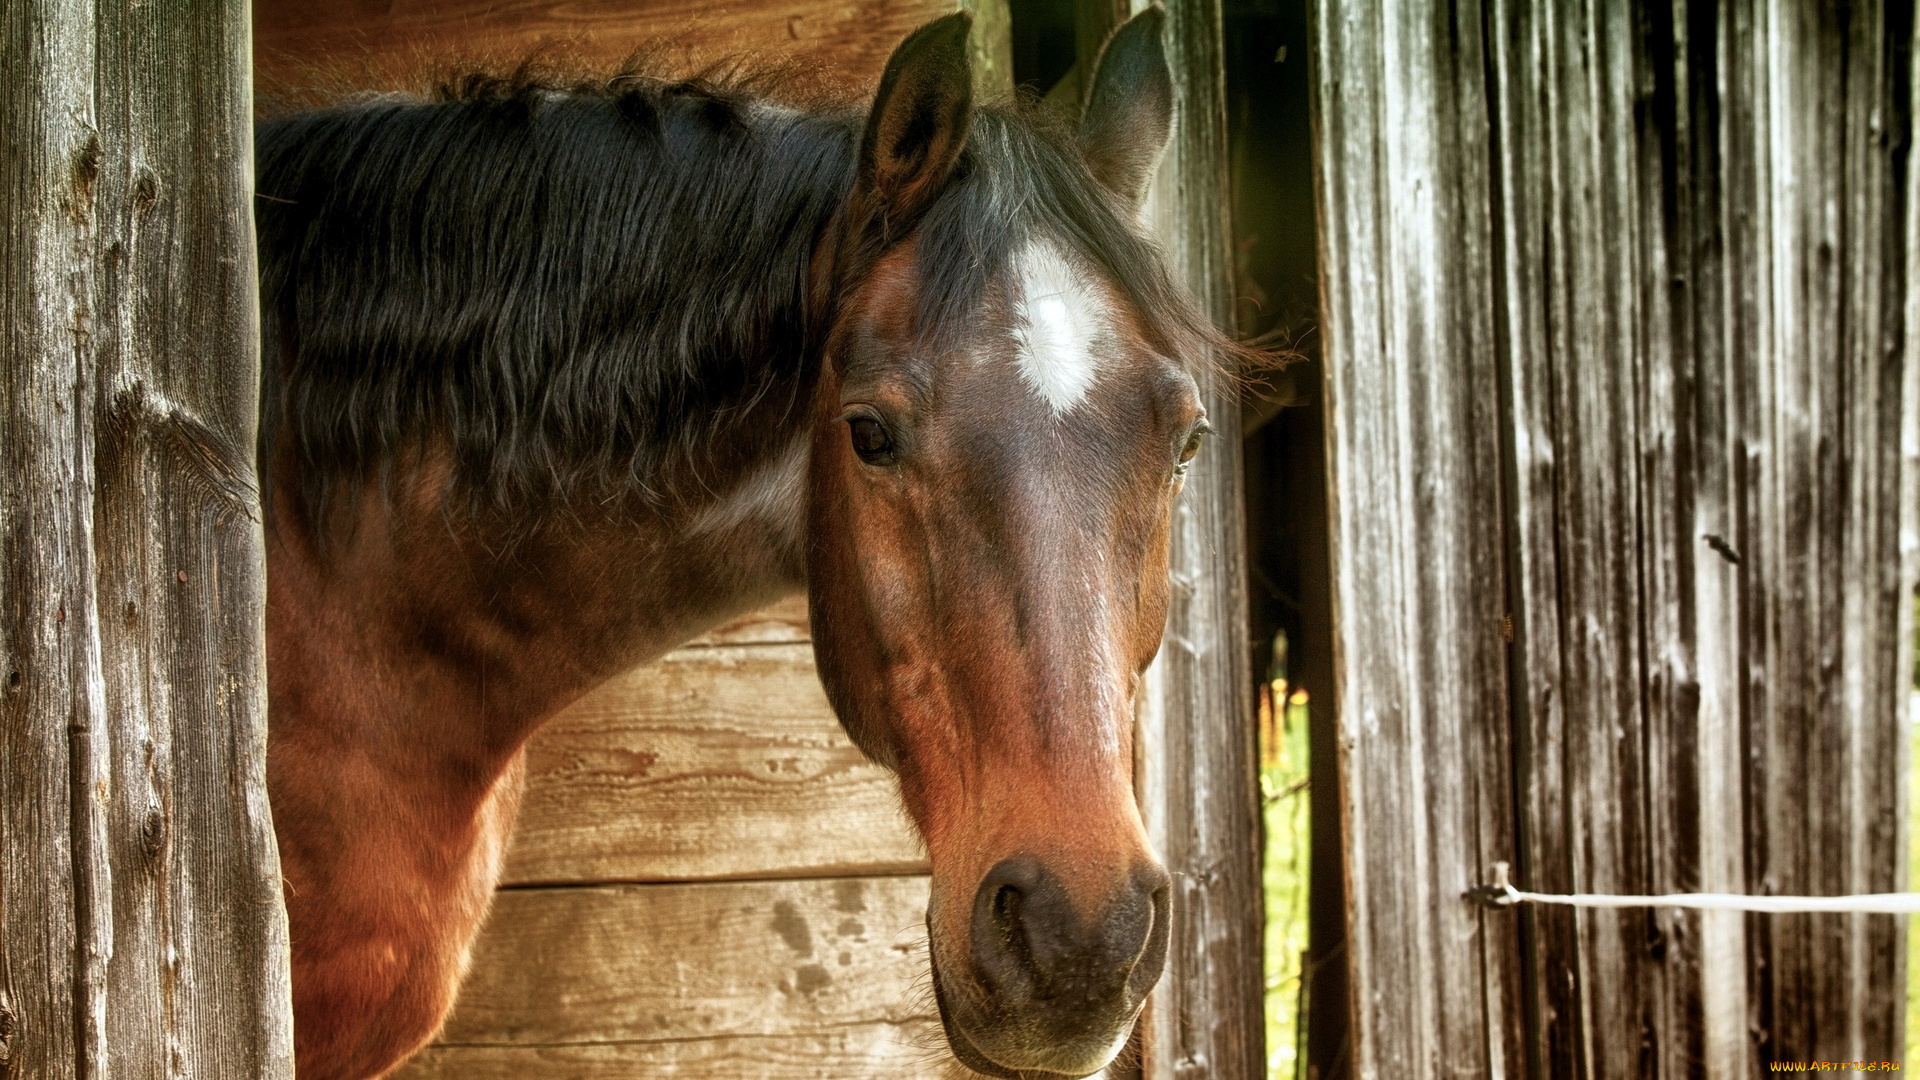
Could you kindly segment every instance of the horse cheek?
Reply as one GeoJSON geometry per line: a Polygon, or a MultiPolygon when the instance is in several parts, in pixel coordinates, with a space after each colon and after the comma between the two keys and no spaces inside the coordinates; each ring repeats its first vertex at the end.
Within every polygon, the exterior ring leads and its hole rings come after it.
{"type": "Polygon", "coordinates": [[[874,707],[882,677],[879,663],[880,649],[871,605],[864,591],[857,530],[861,527],[859,499],[847,481],[848,470],[856,467],[841,423],[827,422],[815,441],[811,465],[807,553],[809,617],[816,667],[827,697],[849,738],[869,758],[892,769],[896,764],[895,744],[885,723],[884,711],[874,707]]]}
{"type": "Polygon", "coordinates": [[[1170,604],[1170,532],[1171,520],[1170,507],[1165,507],[1152,532],[1137,574],[1131,645],[1136,671],[1144,671],[1156,656],[1163,637],[1170,604]]]}

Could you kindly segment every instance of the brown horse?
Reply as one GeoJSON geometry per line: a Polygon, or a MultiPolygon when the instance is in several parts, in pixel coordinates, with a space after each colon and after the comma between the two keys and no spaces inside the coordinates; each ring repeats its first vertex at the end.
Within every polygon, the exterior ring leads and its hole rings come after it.
{"type": "Polygon", "coordinates": [[[269,480],[270,787],[292,923],[296,1039],[300,1080],[356,1080],[389,1070],[433,1035],[450,1006],[498,876],[531,733],[592,686],[743,611],[806,587],[821,678],[847,730],[865,752],[894,770],[932,861],[931,952],[935,991],[954,1054],[994,1077],[1085,1076],[1110,1061],[1162,970],[1168,931],[1168,877],[1149,849],[1132,794],[1131,697],[1164,629],[1171,503],[1205,430],[1195,379],[1227,343],[1172,285],[1134,219],[1170,126],[1171,93],[1157,8],[1125,25],[1106,48],[1077,128],[1054,130],[1033,108],[972,106],[963,15],[932,22],[899,46],[869,111],[772,105],[742,87],[626,76],[591,86],[474,78],[430,102],[380,99],[284,118],[259,130],[260,235],[267,356],[261,451],[269,480]]]}

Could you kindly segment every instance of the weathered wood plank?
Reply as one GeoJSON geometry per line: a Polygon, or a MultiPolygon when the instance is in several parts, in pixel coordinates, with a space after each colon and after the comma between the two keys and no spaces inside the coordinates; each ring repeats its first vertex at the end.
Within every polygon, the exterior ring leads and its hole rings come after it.
{"type": "MultiPolygon", "coordinates": [[[[1899,698],[1907,683],[1894,633],[1904,602],[1897,555],[1899,390],[1916,331],[1900,322],[1912,281],[1896,236],[1905,192],[1896,186],[1911,137],[1911,116],[1888,95],[1911,77],[1910,58],[1888,43],[1910,40],[1913,5],[1865,3],[1845,13],[1813,6],[1764,12],[1768,50],[1751,57],[1755,93],[1756,215],[1739,225],[1754,230],[1755,263],[1739,268],[1760,319],[1742,348],[1752,359],[1739,417],[1746,467],[1747,516],[1740,541],[1748,663],[1749,819],[1757,826],[1746,871],[1755,891],[1818,893],[1876,892],[1898,884],[1899,698]]],[[[1791,916],[1755,922],[1754,953],[1760,1057],[1842,1059],[1899,1056],[1903,989],[1894,980],[1906,928],[1892,917],[1791,916]]]]}
{"type": "Polygon", "coordinates": [[[251,114],[246,9],[238,3],[160,6],[22,3],[0,8],[0,218],[0,368],[6,484],[0,496],[0,648],[6,673],[0,707],[0,1070],[12,1076],[287,1077],[292,1073],[286,925],[265,790],[264,567],[253,461],[258,355],[251,201],[251,114]]]}
{"type": "MultiPolygon", "coordinates": [[[[1162,647],[1140,688],[1136,732],[1136,782],[1149,835],[1174,875],[1175,891],[1167,969],[1148,1006],[1142,1073],[1153,1079],[1253,1080],[1265,1074],[1258,799],[1249,663],[1240,444],[1232,435],[1213,440],[1196,463],[1175,506],[1171,557],[1172,599],[1162,647]]],[[[1174,78],[1175,134],[1150,188],[1145,218],[1167,253],[1171,268],[1221,326],[1233,326],[1222,22],[1218,0],[1175,0],[1167,5],[1166,48],[1174,78]]],[[[1210,423],[1222,433],[1240,431],[1238,388],[1230,379],[1213,378],[1201,390],[1210,423]]]]}
{"type": "Polygon", "coordinates": [[[689,1041],[670,1040],[540,1047],[478,1046],[432,1046],[411,1061],[393,1080],[623,1080],[674,1078],[678,1080],[895,1080],[949,1080],[956,1075],[936,1019],[926,1018],[906,1024],[878,1023],[846,1024],[817,1035],[724,1037],[689,1041]]]}
{"type": "MultiPolygon", "coordinates": [[[[1334,484],[1344,720],[1358,737],[1346,760],[1355,915],[1378,934],[1395,898],[1418,886],[1421,829],[1439,852],[1450,842],[1434,824],[1448,804],[1400,810],[1393,782],[1488,777],[1469,760],[1421,757],[1401,775],[1376,770],[1381,735],[1410,746],[1438,725],[1395,728],[1353,709],[1411,672],[1435,699],[1426,639],[1447,627],[1401,624],[1435,570],[1397,560],[1399,522],[1430,488],[1457,482],[1441,409],[1419,392],[1438,368],[1474,373],[1479,351],[1496,355],[1505,500],[1484,509],[1506,526],[1506,567],[1481,578],[1511,609],[1518,873],[1541,891],[1866,893],[1895,887],[1898,862],[1902,619],[1913,581],[1896,537],[1916,517],[1901,439],[1914,440],[1910,263],[1896,225],[1912,215],[1898,184],[1911,131],[1911,68],[1912,6],[1781,9],[1752,4],[1561,8],[1492,0],[1486,11],[1347,8],[1317,13],[1334,484]],[[1478,305],[1492,311],[1494,336],[1464,335],[1432,354],[1391,327],[1478,305]],[[1473,207],[1484,200],[1494,219],[1480,232],[1473,207]],[[1451,56],[1458,76],[1420,57],[1451,56]],[[1422,201],[1463,208],[1449,220],[1422,201]]],[[[1547,1076],[1742,1075],[1764,1060],[1898,1057],[1900,928],[1892,919],[1820,916],[1722,918],[1673,911],[1524,913],[1527,1046],[1508,1066],[1547,1076]]],[[[1431,1023],[1446,1008],[1369,998],[1405,985],[1456,986],[1490,967],[1407,965],[1406,929],[1385,943],[1354,940],[1360,1070],[1460,1072],[1483,1056],[1497,1073],[1512,1019],[1492,1009],[1487,1034],[1431,1023]]],[[[1473,566],[1417,515],[1422,561],[1473,566]]]]}
{"type": "Polygon", "coordinates": [[[60,1080],[81,1075],[81,1057],[97,1058],[104,1038],[99,962],[86,964],[88,953],[107,945],[94,909],[105,902],[83,846],[97,842],[92,803],[83,794],[106,768],[86,751],[102,725],[97,653],[89,651],[96,615],[90,571],[92,538],[91,449],[93,359],[83,344],[93,284],[91,186],[78,184],[82,162],[98,159],[92,103],[95,56],[91,2],[14,2],[0,9],[0,215],[0,421],[0,457],[7,482],[0,489],[0,649],[4,649],[5,683],[0,692],[0,1033],[0,1056],[9,1073],[60,1080]]]}
{"type": "Polygon", "coordinates": [[[872,0],[854,5],[835,0],[785,0],[781,3],[715,4],[707,0],[431,0],[397,4],[380,0],[255,0],[254,11],[255,64],[264,87],[291,96],[345,89],[426,90],[448,63],[514,64],[540,46],[549,60],[595,69],[613,69],[637,50],[655,51],[671,66],[691,71],[718,62],[747,57],[813,66],[822,83],[854,90],[875,84],[892,49],[913,29],[956,8],[953,0],[872,0]]]}
{"type": "Polygon", "coordinates": [[[986,101],[1003,100],[1011,97],[1014,89],[1013,54],[1011,30],[1011,13],[1008,0],[961,0],[960,7],[971,14],[973,22],[969,40],[969,57],[972,68],[974,90],[977,98],[986,101]]]}
{"type": "Polygon", "coordinates": [[[1507,1076],[1523,1069],[1517,937],[1511,918],[1477,911],[1461,898],[1514,844],[1508,769],[1500,471],[1493,323],[1485,87],[1478,4],[1321,4],[1314,14],[1316,122],[1318,135],[1337,695],[1348,866],[1354,1074],[1361,1077],[1507,1076]]]}
{"type": "Polygon", "coordinates": [[[844,735],[817,681],[810,645],[783,644],[686,649],[622,676],[580,701],[533,740],[528,751],[528,786],[504,873],[507,884],[898,873],[924,870],[925,856],[899,805],[892,774],[866,760],[844,735]]]}
{"type": "MultiPolygon", "coordinates": [[[[1669,286],[1675,277],[1661,220],[1661,176],[1641,172],[1663,156],[1655,140],[1675,123],[1670,82],[1652,124],[1635,127],[1658,73],[1636,67],[1636,30],[1622,9],[1549,15],[1526,4],[1497,5],[1498,79],[1509,334],[1503,357],[1515,467],[1512,503],[1517,524],[1516,667],[1525,690],[1526,746],[1536,751],[1522,770],[1522,803],[1530,826],[1522,865],[1537,889],[1618,893],[1696,890],[1700,824],[1693,747],[1698,689],[1673,697],[1674,687],[1697,687],[1687,606],[1694,564],[1692,517],[1692,429],[1690,372],[1675,373],[1669,286]]],[[[1685,1014],[1701,993],[1696,918],[1669,912],[1531,913],[1541,1060],[1548,1073],[1627,1076],[1686,1068],[1701,1057],[1699,1025],[1685,1014]]]]}
{"type": "MultiPolygon", "coordinates": [[[[1737,892],[1745,890],[1737,567],[1704,539],[1734,533],[1737,510],[1729,436],[1732,385],[1739,379],[1726,345],[1729,249],[1709,239],[1722,231],[1725,105],[1715,111],[1722,56],[1720,34],[1705,18],[1661,18],[1653,45],[1657,113],[1641,132],[1642,220],[1668,222],[1655,241],[1657,264],[1640,283],[1652,314],[1650,381],[1658,403],[1643,415],[1652,438],[1641,438],[1658,459],[1641,513],[1659,525],[1650,542],[1658,571],[1648,604],[1658,617],[1648,620],[1651,719],[1667,750],[1655,757],[1667,795],[1655,790],[1653,887],[1662,889],[1737,892]],[[1671,55],[1671,71],[1662,70],[1661,55],[1671,55]]],[[[1745,918],[1731,912],[1655,912],[1661,943],[1668,957],[1660,1068],[1667,1073],[1703,1066],[1709,1075],[1745,1076],[1756,1069],[1748,1035],[1745,918]]]]}
{"type": "Polygon", "coordinates": [[[454,1011],[439,1041],[444,1044],[520,1046],[830,1035],[844,1027],[873,1024],[915,1030],[937,1014],[927,985],[924,918],[928,878],[900,877],[505,890],[499,894],[454,1011]]]}
{"type": "MultiPolygon", "coordinates": [[[[1900,436],[1899,545],[1901,596],[1920,597],[1920,360],[1910,354],[1902,365],[1900,394],[1902,401],[1900,436]]],[[[1905,296],[1904,327],[1920,329],[1920,287],[1915,287],[1914,275],[1920,274],[1920,176],[1910,148],[1907,161],[1906,222],[1903,264],[1908,280],[1905,296]]],[[[1910,780],[1901,790],[1895,850],[1907,853],[1907,866],[1912,867],[1912,845],[1920,842],[1911,829],[1913,800],[1920,797],[1913,784],[1912,743],[1903,740],[1897,767],[1900,775],[1910,780]]],[[[1920,671],[1915,636],[1919,632],[1913,602],[1902,602],[1895,629],[1896,647],[1900,652],[1898,671],[1920,671]]],[[[1909,125],[1920,116],[1920,79],[1915,78],[1911,61],[1920,54],[1920,17],[1909,27],[1908,108],[1909,125]]],[[[1915,679],[1913,690],[1904,697],[1906,703],[1899,730],[1910,731],[1920,722],[1920,679],[1915,679]]],[[[1896,984],[1909,986],[1914,974],[1907,966],[1910,939],[1907,948],[1896,949],[1896,984]]],[[[1920,881],[1910,874],[1905,888],[1920,892],[1920,881]]],[[[1901,1020],[1901,1028],[1914,1024],[1917,1018],[1908,1012],[1901,1020]]],[[[1916,929],[1909,919],[1905,930],[1909,936],[1916,929]]]]}

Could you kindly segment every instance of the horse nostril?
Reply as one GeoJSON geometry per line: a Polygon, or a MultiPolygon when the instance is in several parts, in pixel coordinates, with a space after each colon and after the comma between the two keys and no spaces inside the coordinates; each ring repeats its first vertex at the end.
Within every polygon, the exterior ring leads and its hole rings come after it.
{"type": "Polygon", "coordinates": [[[1025,897],[1020,888],[1012,884],[1003,884],[994,892],[989,911],[992,929],[996,932],[1000,949],[1014,959],[1024,963],[1030,962],[1031,956],[1022,919],[1022,911],[1025,897]]]}
{"type": "Polygon", "coordinates": [[[972,975],[965,992],[936,968],[936,984],[950,1033],[964,1031],[969,1045],[1003,1066],[1028,1069],[1019,1075],[1083,1075],[1105,1064],[1165,966],[1172,881],[1161,867],[1145,858],[1121,873],[1087,877],[1078,905],[1054,870],[1033,856],[1002,859],[981,878],[974,897],[966,940],[972,975]],[[960,1013],[946,1012],[957,998],[963,1004],[960,1013]]]}
{"type": "Polygon", "coordinates": [[[970,940],[974,974],[982,989],[1005,1008],[1055,999],[1097,1000],[1137,998],[1157,980],[1163,967],[1168,931],[1170,880],[1163,869],[1150,863],[1137,868],[1093,911],[1077,912],[1059,879],[1035,858],[1017,855],[997,863],[982,880],[976,894],[970,940]]]}
{"type": "Polygon", "coordinates": [[[1017,887],[1010,884],[1000,886],[994,895],[992,909],[995,923],[1006,933],[1011,934],[1018,924],[1018,910],[1022,895],[1017,887]]]}
{"type": "Polygon", "coordinates": [[[1035,860],[1015,856],[998,864],[983,878],[976,895],[971,936],[972,956],[976,975],[989,994],[1022,996],[1031,992],[1035,968],[1029,924],[1031,898],[1036,892],[1059,889],[1035,860]]]}

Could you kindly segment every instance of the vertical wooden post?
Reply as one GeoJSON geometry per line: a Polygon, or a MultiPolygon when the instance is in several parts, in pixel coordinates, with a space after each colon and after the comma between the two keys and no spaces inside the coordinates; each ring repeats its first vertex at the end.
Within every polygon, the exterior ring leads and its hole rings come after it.
{"type": "Polygon", "coordinates": [[[1008,0],[961,0],[960,8],[972,14],[973,24],[968,42],[976,97],[986,101],[1003,100],[1011,98],[1014,88],[1013,55],[1011,31],[1011,16],[1008,0]]]}
{"type": "MultiPolygon", "coordinates": [[[[1902,671],[1920,673],[1920,649],[1915,639],[1920,623],[1916,623],[1915,601],[1920,598],[1920,360],[1903,365],[1901,390],[1899,547],[1901,563],[1901,588],[1908,599],[1902,606],[1896,629],[1902,671]]],[[[1920,274],[1920,172],[1910,145],[1907,167],[1905,251],[1904,264],[1910,283],[1920,274]]],[[[1913,800],[1920,798],[1911,783],[1913,775],[1912,744],[1909,739],[1903,744],[1898,769],[1910,782],[1902,787],[1896,848],[1905,854],[1903,865],[1912,866],[1912,846],[1920,840],[1911,830],[1913,800]]],[[[1901,730],[1911,733],[1920,722],[1920,677],[1913,677],[1901,730]]],[[[1907,287],[1904,326],[1920,329],[1920,287],[1907,287]]],[[[1908,68],[1910,124],[1920,117],[1920,79],[1908,68]]],[[[1920,17],[1910,29],[1909,58],[1920,57],[1920,17]]],[[[1905,967],[1905,950],[1899,956],[1899,984],[1907,986],[1914,974],[1905,967]]],[[[1920,892],[1920,880],[1910,876],[1905,888],[1920,892]]],[[[1905,1015],[1902,1027],[1915,1023],[1915,1016],[1905,1015]]]]}
{"type": "Polygon", "coordinates": [[[1461,899],[1514,845],[1509,772],[1501,480],[1487,165],[1486,92],[1476,3],[1322,3],[1314,11],[1313,46],[1331,519],[1336,711],[1341,723],[1342,828],[1347,848],[1353,1075],[1363,1078],[1510,1075],[1521,1066],[1518,943],[1508,916],[1483,912],[1461,899]]]}
{"type": "Polygon", "coordinates": [[[89,751],[102,711],[91,570],[91,358],[85,345],[92,308],[91,196],[100,151],[92,129],[93,9],[89,1],[9,3],[0,18],[0,249],[0,395],[4,395],[0,497],[0,696],[0,991],[0,1055],[9,1076],[72,1078],[97,1061],[103,1036],[93,1008],[107,942],[91,915],[91,900],[105,885],[87,863],[99,830],[88,791],[99,768],[89,751]]]}
{"type": "Polygon", "coordinates": [[[0,493],[0,1075],[15,1077],[291,1077],[292,1067],[286,926],[265,787],[264,564],[253,460],[258,376],[248,24],[244,3],[124,6],[83,0],[23,0],[0,7],[0,493]]]}
{"type": "MultiPolygon", "coordinates": [[[[1149,1006],[1144,1075],[1150,1080],[1251,1080],[1265,1075],[1258,805],[1246,624],[1238,387],[1218,378],[1203,390],[1212,427],[1229,434],[1211,441],[1176,505],[1172,557],[1173,603],[1161,650],[1141,691],[1138,776],[1149,832],[1175,877],[1173,929],[1166,973],[1149,1006]]],[[[1176,134],[1150,190],[1146,216],[1176,272],[1222,326],[1231,326],[1231,262],[1222,27],[1218,0],[1176,0],[1168,5],[1167,52],[1175,82],[1176,134]]]]}
{"type": "MultiPolygon", "coordinates": [[[[1891,891],[1900,881],[1897,809],[1906,732],[1897,724],[1911,675],[1897,666],[1909,645],[1896,639],[1913,583],[1901,581],[1899,492],[1904,371],[1915,363],[1920,327],[1903,322],[1918,271],[1900,236],[1911,156],[1912,2],[1859,3],[1845,11],[1814,6],[1733,5],[1730,17],[1752,28],[1729,75],[1752,104],[1733,119],[1752,155],[1733,159],[1748,200],[1730,207],[1728,230],[1750,256],[1729,268],[1730,293],[1756,315],[1732,343],[1744,369],[1733,400],[1736,497],[1744,510],[1738,537],[1747,758],[1748,889],[1786,894],[1891,891]]],[[[1839,1059],[1900,1056],[1905,986],[1896,981],[1907,921],[1886,916],[1801,916],[1749,920],[1757,1057],[1839,1059]]]]}

